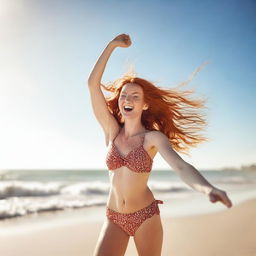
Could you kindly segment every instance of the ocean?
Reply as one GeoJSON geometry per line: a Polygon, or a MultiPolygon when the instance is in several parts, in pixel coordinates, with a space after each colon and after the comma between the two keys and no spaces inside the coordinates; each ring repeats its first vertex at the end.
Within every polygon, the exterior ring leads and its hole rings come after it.
{"type": "MultiPolygon", "coordinates": [[[[37,214],[41,212],[47,212],[61,211],[67,209],[88,208],[94,206],[101,206],[106,205],[108,195],[110,187],[109,180],[108,171],[104,170],[5,170],[0,172],[0,221],[11,218],[15,218],[31,214],[37,214]]],[[[187,213],[191,213],[196,212],[197,198],[203,199],[202,194],[194,190],[184,183],[174,171],[168,170],[153,170],[150,175],[148,184],[156,199],[164,200],[164,202],[171,202],[173,214],[177,211],[187,213]],[[182,208],[181,202],[186,201],[186,210],[182,208]]],[[[225,191],[237,200],[249,198],[256,195],[256,171],[248,171],[226,170],[224,171],[210,170],[199,172],[213,185],[225,191]]],[[[209,210],[209,201],[205,206],[209,210]]],[[[200,212],[203,210],[201,206],[200,212]]]]}

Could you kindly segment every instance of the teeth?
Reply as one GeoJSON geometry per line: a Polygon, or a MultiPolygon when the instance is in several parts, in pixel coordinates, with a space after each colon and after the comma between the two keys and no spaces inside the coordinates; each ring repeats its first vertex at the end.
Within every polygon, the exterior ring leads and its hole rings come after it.
{"type": "Polygon", "coordinates": [[[133,107],[129,106],[124,106],[124,109],[133,109],[133,107]]]}

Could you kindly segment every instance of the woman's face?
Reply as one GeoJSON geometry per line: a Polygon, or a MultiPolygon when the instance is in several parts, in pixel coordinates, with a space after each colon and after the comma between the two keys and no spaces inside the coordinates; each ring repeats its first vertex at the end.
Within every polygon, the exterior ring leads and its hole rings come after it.
{"type": "Polygon", "coordinates": [[[121,113],[123,117],[133,117],[141,114],[142,111],[147,108],[147,104],[144,101],[144,93],[142,87],[134,83],[127,83],[122,87],[118,101],[118,105],[121,113]]]}

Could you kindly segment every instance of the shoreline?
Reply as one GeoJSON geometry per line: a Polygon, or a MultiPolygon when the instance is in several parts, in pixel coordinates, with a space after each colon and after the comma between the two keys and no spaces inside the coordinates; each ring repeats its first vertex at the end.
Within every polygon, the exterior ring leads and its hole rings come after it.
{"type": "MultiPolygon", "coordinates": [[[[44,211],[28,214],[21,216],[0,219],[0,236],[4,228],[12,229],[26,224],[30,225],[34,224],[38,225],[41,222],[50,222],[55,226],[59,224],[71,222],[73,224],[72,215],[76,216],[75,222],[84,221],[92,222],[103,221],[105,214],[105,205],[91,205],[93,206],[78,208],[70,208],[52,211],[44,211]]],[[[219,202],[215,204],[211,203],[205,195],[191,190],[190,194],[184,197],[176,196],[169,197],[159,194],[155,194],[155,199],[163,200],[164,204],[159,206],[161,212],[161,216],[165,218],[171,217],[172,218],[196,216],[211,213],[221,212],[227,208],[219,202]]],[[[256,190],[249,189],[247,190],[243,189],[238,191],[228,191],[228,194],[232,201],[234,206],[248,200],[256,197],[256,190]]]]}

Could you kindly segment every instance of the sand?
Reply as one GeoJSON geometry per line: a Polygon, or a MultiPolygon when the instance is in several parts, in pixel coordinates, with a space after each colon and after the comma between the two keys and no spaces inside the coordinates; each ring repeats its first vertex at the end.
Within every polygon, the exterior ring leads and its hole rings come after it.
{"type": "MultiPolygon", "coordinates": [[[[218,212],[194,216],[178,217],[170,217],[162,218],[164,233],[164,238],[162,256],[256,256],[256,198],[242,202],[228,209],[218,212]]],[[[92,256],[102,224],[102,219],[98,220],[77,221],[75,211],[68,218],[69,222],[53,225],[41,225],[39,228],[40,219],[50,218],[58,223],[59,214],[52,214],[47,216],[40,215],[28,224],[28,217],[24,225],[24,229],[33,222],[34,227],[25,232],[16,232],[14,228],[10,229],[7,235],[2,231],[0,226],[0,255],[3,256],[67,256],[92,256]]],[[[137,254],[133,239],[131,237],[125,256],[136,256],[137,254]]],[[[103,207],[100,211],[104,212],[103,207]]],[[[19,223],[19,230],[21,226],[19,223]]]]}

